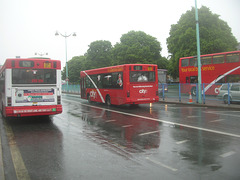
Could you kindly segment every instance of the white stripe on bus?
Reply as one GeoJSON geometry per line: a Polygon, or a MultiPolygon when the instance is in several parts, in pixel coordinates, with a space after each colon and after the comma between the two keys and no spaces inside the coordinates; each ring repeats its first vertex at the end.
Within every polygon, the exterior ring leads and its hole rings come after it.
{"type": "Polygon", "coordinates": [[[105,103],[105,101],[101,93],[98,88],[94,82],[90,77],[85,71],[83,71],[85,74],[90,80],[96,89],[103,103],[105,103]]]}
{"type": "Polygon", "coordinates": [[[206,87],[204,90],[205,93],[213,84],[214,84],[218,81],[226,76],[236,70],[240,68],[240,66],[237,67],[227,72],[219,77],[213,81],[207,86],[206,87]]]}

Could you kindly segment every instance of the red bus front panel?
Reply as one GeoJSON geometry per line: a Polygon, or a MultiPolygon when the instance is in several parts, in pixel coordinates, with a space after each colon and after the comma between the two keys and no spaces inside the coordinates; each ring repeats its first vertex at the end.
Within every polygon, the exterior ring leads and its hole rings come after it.
{"type": "Polygon", "coordinates": [[[134,104],[140,104],[147,103],[158,102],[159,100],[159,98],[157,94],[158,89],[156,85],[154,84],[145,85],[137,84],[131,84],[130,87],[130,96],[127,103],[134,104]]]}

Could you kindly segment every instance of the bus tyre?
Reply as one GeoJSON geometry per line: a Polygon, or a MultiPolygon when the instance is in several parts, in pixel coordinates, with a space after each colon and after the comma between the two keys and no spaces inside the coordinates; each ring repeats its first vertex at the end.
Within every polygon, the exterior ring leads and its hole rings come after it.
{"type": "Polygon", "coordinates": [[[91,103],[91,99],[89,93],[87,96],[88,103],[91,103]]]}
{"type": "Polygon", "coordinates": [[[111,104],[111,100],[110,96],[107,96],[106,98],[106,102],[107,106],[110,106],[111,104]]]}
{"type": "Polygon", "coordinates": [[[192,87],[191,92],[192,95],[195,96],[196,96],[196,87],[192,87]]]}

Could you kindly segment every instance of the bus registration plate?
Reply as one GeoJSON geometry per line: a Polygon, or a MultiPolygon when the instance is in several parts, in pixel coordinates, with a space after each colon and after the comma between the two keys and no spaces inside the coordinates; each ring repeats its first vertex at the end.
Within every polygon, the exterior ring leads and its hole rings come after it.
{"type": "Polygon", "coordinates": [[[44,68],[51,68],[51,63],[44,63],[44,68]]]}

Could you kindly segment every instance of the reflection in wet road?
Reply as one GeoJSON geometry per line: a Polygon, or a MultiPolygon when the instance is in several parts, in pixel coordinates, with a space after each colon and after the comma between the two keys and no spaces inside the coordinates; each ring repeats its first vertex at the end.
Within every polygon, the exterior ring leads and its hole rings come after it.
{"type": "MultiPolygon", "coordinates": [[[[150,109],[149,105],[129,106],[116,106],[108,107],[102,104],[93,103],[89,104],[76,96],[63,95],[63,113],[49,118],[38,118],[2,120],[12,128],[15,141],[27,170],[28,175],[32,179],[239,179],[240,175],[239,169],[240,165],[240,130],[239,111],[226,110],[213,108],[164,104],[156,103],[150,109]]],[[[13,174],[16,169],[9,160],[11,157],[11,145],[7,145],[7,139],[4,133],[8,131],[1,127],[2,144],[5,145],[3,149],[3,159],[5,175],[5,179],[18,179],[13,174]]]]}

